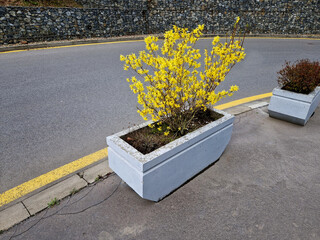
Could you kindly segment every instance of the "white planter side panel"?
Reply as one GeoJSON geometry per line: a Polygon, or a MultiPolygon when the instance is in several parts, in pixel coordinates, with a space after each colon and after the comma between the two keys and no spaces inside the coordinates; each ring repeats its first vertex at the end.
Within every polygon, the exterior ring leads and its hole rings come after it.
{"type": "Polygon", "coordinates": [[[143,165],[143,172],[145,172],[157,165],[161,163],[165,160],[170,158],[187,149],[191,147],[204,139],[221,130],[233,123],[233,118],[230,118],[213,125],[209,124],[191,133],[187,134],[187,135],[172,142],[149,154],[148,155],[147,160],[143,165]]]}
{"type": "Polygon", "coordinates": [[[145,173],[143,177],[144,184],[143,189],[143,198],[145,198],[153,201],[157,201],[169,194],[188,180],[219,159],[230,140],[233,126],[229,124],[229,126],[218,132],[211,135],[202,141],[195,144],[191,147],[168,159],[164,162],[154,167],[145,173]]]}
{"type": "Polygon", "coordinates": [[[316,90],[316,96],[314,98],[313,102],[311,104],[307,117],[309,119],[313,113],[314,113],[317,107],[320,103],[320,87],[317,87],[316,90]]]}
{"type": "MultiPolygon", "coordinates": [[[[126,130],[108,137],[107,137],[109,165],[111,169],[142,197],[154,201],[158,201],[173,191],[202,170],[219,159],[225,149],[231,138],[234,116],[220,111],[214,110],[224,115],[224,117],[178,139],[148,154],[143,154],[139,152],[120,138],[130,130],[126,130]]],[[[141,125],[143,128],[146,124],[141,125]]]]}
{"type": "Polygon", "coordinates": [[[270,103],[268,108],[270,116],[276,118],[297,124],[301,125],[305,125],[313,113],[320,102],[320,87],[317,87],[316,90],[308,95],[295,93],[278,89],[278,88],[274,89],[273,94],[270,100],[270,103]]]}
{"type": "Polygon", "coordinates": [[[270,116],[276,118],[283,120],[301,125],[305,125],[306,118],[309,111],[310,105],[309,103],[303,102],[298,101],[278,96],[272,96],[270,100],[268,111],[270,116]]]}
{"type": "Polygon", "coordinates": [[[115,152],[113,148],[109,147],[108,150],[108,155],[109,167],[125,182],[138,194],[141,196],[143,195],[143,173],[138,171],[134,166],[123,157],[115,152]]]}

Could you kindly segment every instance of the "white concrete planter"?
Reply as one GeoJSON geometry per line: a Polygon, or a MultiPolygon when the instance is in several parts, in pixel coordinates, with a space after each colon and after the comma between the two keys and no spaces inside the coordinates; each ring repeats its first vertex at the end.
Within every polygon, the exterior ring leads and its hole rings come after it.
{"type": "Polygon", "coordinates": [[[312,92],[308,94],[302,94],[289,91],[283,90],[278,87],[273,90],[273,95],[270,100],[270,103],[268,108],[269,116],[290,122],[301,125],[305,125],[319,104],[320,102],[320,87],[318,87],[312,92]]]}
{"type": "Polygon", "coordinates": [[[112,170],[121,178],[137,193],[143,198],[154,201],[159,201],[208,166],[220,158],[230,140],[233,127],[234,116],[216,109],[215,111],[224,115],[223,117],[200,128],[148,154],[144,155],[120,138],[122,136],[139,128],[147,126],[150,122],[147,122],[136,127],[125,130],[111,136],[107,137],[109,165],[112,170]]]}

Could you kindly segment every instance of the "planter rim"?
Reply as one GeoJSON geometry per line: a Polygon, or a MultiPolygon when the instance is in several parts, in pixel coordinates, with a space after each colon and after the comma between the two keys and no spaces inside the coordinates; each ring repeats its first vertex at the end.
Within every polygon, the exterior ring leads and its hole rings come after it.
{"type": "Polygon", "coordinates": [[[313,91],[308,94],[306,94],[298,93],[282,89],[278,86],[279,87],[274,88],[272,93],[276,96],[289,98],[292,99],[302,101],[307,103],[311,103],[316,96],[320,93],[320,86],[317,86],[313,91]]]}
{"type": "Polygon", "coordinates": [[[132,156],[136,159],[142,164],[146,163],[168,152],[177,146],[181,145],[209,130],[210,129],[220,125],[221,124],[228,121],[228,120],[233,121],[234,116],[221,110],[209,108],[212,110],[223,115],[220,119],[209,123],[204,126],[177,139],[151,152],[147,154],[143,154],[122,139],[120,137],[128,133],[144,127],[153,122],[154,121],[149,121],[130,128],[126,129],[115,134],[107,137],[107,142],[109,143],[111,142],[115,144],[119,147],[125,150],[128,154],[132,156]]]}

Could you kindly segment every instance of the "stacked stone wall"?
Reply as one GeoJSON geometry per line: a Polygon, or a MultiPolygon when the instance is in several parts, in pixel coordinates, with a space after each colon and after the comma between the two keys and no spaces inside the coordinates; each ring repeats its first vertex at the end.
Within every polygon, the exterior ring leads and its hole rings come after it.
{"type": "Polygon", "coordinates": [[[153,33],[161,33],[175,25],[182,27],[193,28],[200,24],[205,24],[205,32],[212,34],[225,34],[230,30],[237,16],[241,16],[241,28],[248,27],[250,34],[273,34],[316,35],[320,34],[320,0],[312,0],[293,1],[287,0],[240,0],[236,1],[214,0],[77,0],[84,8],[49,8],[15,7],[0,7],[0,44],[16,43],[23,40],[28,42],[83,38],[108,37],[127,35],[153,33]]]}

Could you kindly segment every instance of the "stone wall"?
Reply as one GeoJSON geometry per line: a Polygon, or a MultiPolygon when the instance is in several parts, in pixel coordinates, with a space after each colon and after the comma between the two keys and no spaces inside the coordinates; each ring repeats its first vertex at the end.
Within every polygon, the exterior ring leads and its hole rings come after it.
{"type": "Polygon", "coordinates": [[[74,0],[83,6],[85,8],[100,8],[98,9],[105,8],[117,8],[124,9],[122,8],[129,9],[145,9],[150,1],[146,0],[74,0]]]}
{"type": "Polygon", "coordinates": [[[167,0],[152,0],[148,19],[149,27],[154,32],[162,32],[168,28],[173,23],[184,27],[193,28],[200,24],[205,24],[208,33],[225,33],[229,30],[237,16],[241,16],[241,28],[248,26],[251,33],[256,34],[320,34],[320,1],[316,0],[304,0],[300,1],[280,0],[242,0],[234,1],[212,0],[197,0],[189,1],[167,0]]]}
{"type": "Polygon", "coordinates": [[[250,33],[255,34],[320,34],[320,0],[304,0],[300,1],[290,0],[240,0],[236,1],[216,0],[76,0],[84,6],[82,9],[68,8],[46,8],[0,7],[0,44],[15,43],[23,40],[31,42],[37,41],[82,38],[107,37],[126,35],[152,33],[160,33],[170,28],[173,24],[183,27],[193,28],[200,24],[205,24],[206,33],[224,34],[230,30],[237,15],[241,17],[241,24],[243,28],[248,25],[250,33]]]}
{"type": "Polygon", "coordinates": [[[97,9],[54,8],[34,8],[12,7],[0,7],[0,44],[7,43],[14,43],[23,40],[31,42],[40,41],[45,41],[80,38],[106,37],[124,35],[140,34],[146,32],[144,22],[145,20],[141,10],[137,10],[97,9]]]}

